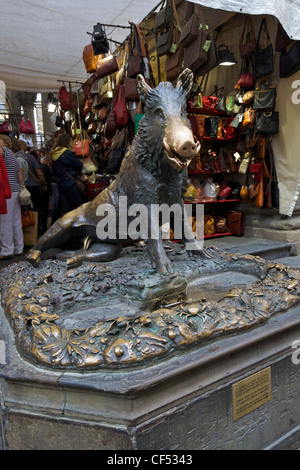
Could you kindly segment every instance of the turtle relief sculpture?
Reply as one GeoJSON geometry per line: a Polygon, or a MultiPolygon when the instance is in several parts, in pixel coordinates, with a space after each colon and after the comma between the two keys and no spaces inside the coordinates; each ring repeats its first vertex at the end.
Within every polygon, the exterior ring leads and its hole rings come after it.
{"type": "Polygon", "coordinates": [[[122,215],[121,202],[124,197],[129,208],[136,204],[143,205],[147,210],[147,232],[145,237],[152,265],[161,274],[172,272],[172,265],[164,249],[159,229],[159,224],[152,208],[165,204],[169,207],[177,203],[182,209],[182,239],[191,254],[197,254],[204,258],[210,257],[195,239],[184,214],[183,194],[186,188],[188,175],[187,170],[191,160],[200,152],[200,143],[194,139],[186,112],[186,101],[193,83],[193,74],[189,69],[185,69],[178,78],[176,86],[168,82],[162,82],[154,89],[150,88],[140,74],[137,78],[140,96],[144,107],[144,116],[140,122],[138,131],[122,163],[119,173],[113,183],[93,200],[66,214],[53,224],[28,254],[27,258],[33,265],[38,266],[41,259],[41,253],[50,248],[73,249],[78,250],[69,254],[69,268],[78,265],[83,261],[109,261],[118,257],[122,248],[122,243],[130,238],[127,229],[134,216],[128,215],[125,230],[117,220],[115,233],[107,239],[101,240],[97,228],[107,215],[106,208],[113,208],[118,216],[122,215]],[[153,225],[157,235],[153,237],[153,225]]]}

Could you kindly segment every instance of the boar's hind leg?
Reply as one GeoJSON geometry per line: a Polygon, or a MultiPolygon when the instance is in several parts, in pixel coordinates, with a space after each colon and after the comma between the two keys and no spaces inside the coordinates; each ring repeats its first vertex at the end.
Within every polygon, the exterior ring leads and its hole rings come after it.
{"type": "Polygon", "coordinates": [[[122,243],[94,243],[91,247],[86,250],[79,250],[72,252],[65,252],[57,255],[57,259],[63,259],[67,258],[67,265],[68,269],[74,268],[81,265],[83,261],[98,262],[104,262],[111,261],[117,258],[121,251],[122,247],[122,243]]]}
{"type": "Polygon", "coordinates": [[[37,267],[40,263],[41,259],[41,253],[51,248],[60,248],[67,245],[71,242],[74,235],[74,217],[78,217],[78,212],[73,211],[66,214],[56,221],[39,239],[36,245],[30,250],[26,256],[26,260],[30,262],[33,266],[37,267]]]}

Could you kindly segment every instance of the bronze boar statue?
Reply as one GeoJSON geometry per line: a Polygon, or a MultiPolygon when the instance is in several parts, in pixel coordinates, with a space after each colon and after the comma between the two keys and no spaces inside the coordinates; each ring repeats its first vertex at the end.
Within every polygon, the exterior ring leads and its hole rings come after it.
{"type": "MultiPolygon", "coordinates": [[[[144,115],[140,122],[138,131],[123,161],[119,172],[112,184],[98,195],[95,199],[64,215],[51,226],[40,238],[35,246],[29,252],[26,259],[38,267],[42,253],[50,248],[75,249],[79,251],[70,253],[69,266],[79,265],[83,261],[109,261],[118,257],[125,240],[118,223],[115,236],[107,240],[99,240],[97,225],[109,212],[99,214],[99,207],[113,207],[120,216],[120,197],[126,195],[128,206],[142,203],[147,209],[149,231],[153,220],[153,207],[164,204],[170,205],[180,204],[183,209],[183,195],[186,188],[188,176],[187,170],[191,160],[200,152],[200,143],[194,139],[186,112],[186,101],[193,83],[193,74],[189,69],[185,69],[178,78],[176,86],[168,82],[162,82],[154,89],[148,86],[141,74],[137,77],[139,93],[144,107],[144,115]]],[[[153,267],[161,274],[173,272],[171,263],[165,252],[161,235],[154,239],[149,232],[146,242],[153,267]]],[[[211,257],[200,246],[195,239],[185,217],[183,217],[183,242],[191,248],[190,254],[197,254],[204,258],[211,257]]]]}

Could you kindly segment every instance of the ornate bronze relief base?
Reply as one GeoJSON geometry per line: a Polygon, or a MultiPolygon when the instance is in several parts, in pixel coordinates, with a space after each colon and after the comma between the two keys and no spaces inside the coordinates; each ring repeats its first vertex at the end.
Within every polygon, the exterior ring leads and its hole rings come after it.
{"type": "Polygon", "coordinates": [[[15,334],[17,346],[21,355],[31,362],[55,369],[79,370],[113,369],[132,366],[141,366],[173,354],[182,354],[187,348],[195,347],[220,335],[241,332],[245,329],[255,327],[298,303],[300,299],[300,271],[250,255],[231,255],[215,252],[213,260],[205,260],[189,257],[181,245],[169,243],[169,256],[175,271],[175,275],[160,275],[151,269],[145,248],[141,246],[127,247],[118,260],[106,264],[86,263],[69,271],[65,262],[54,260],[43,260],[40,269],[35,269],[27,262],[20,262],[0,271],[0,292],[5,313],[15,334]]]}

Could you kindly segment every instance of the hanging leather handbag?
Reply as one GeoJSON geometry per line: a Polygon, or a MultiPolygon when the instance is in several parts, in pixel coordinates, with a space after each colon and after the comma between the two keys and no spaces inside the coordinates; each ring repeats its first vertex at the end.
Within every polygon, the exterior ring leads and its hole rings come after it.
{"type": "Polygon", "coordinates": [[[110,75],[118,71],[119,69],[117,61],[115,56],[110,54],[108,56],[103,58],[103,59],[97,61],[96,70],[94,76],[97,80],[97,78],[102,78],[106,76],[110,75]]]}
{"type": "Polygon", "coordinates": [[[64,85],[60,87],[59,92],[59,102],[62,110],[64,111],[68,111],[72,109],[73,108],[73,104],[70,96],[66,89],[65,85],[64,85]]]}
{"type": "Polygon", "coordinates": [[[254,53],[254,72],[256,80],[261,77],[269,74],[273,72],[274,68],[273,57],[273,47],[272,42],[268,45],[261,49],[260,46],[260,39],[263,28],[264,28],[267,37],[266,42],[269,41],[270,43],[270,37],[267,30],[266,20],[264,18],[261,23],[261,24],[257,41],[256,49],[254,53]]]}
{"type": "Polygon", "coordinates": [[[250,103],[254,100],[254,91],[250,90],[252,91],[246,91],[248,92],[244,93],[243,98],[243,103],[246,105],[250,103]]]}
{"type": "Polygon", "coordinates": [[[117,92],[117,97],[114,106],[115,117],[116,123],[119,128],[126,126],[129,120],[129,113],[127,107],[123,89],[123,85],[119,85],[117,92]]]}
{"type": "Polygon", "coordinates": [[[154,22],[154,30],[163,30],[169,27],[173,23],[172,10],[171,6],[167,2],[163,2],[162,7],[156,14],[154,22]],[[167,3],[167,6],[164,6],[165,3],[167,3]]]}
{"type": "Polygon", "coordinates": [[[184,49],[184,66],[190,69],[194,72],[199,69],[201,65],[206,64],[208,56],[207,47],[212,43],[207,42],[208,38],[208,31],[206,22],[203,11],[199,5],[195,5],[195,13],[198,18],[199,24],[197,37],[186,47],[184,49]]]}
{"type": "Polygon", "coordinates": [[[251,56],[254,52],[256,48],[256,39],[254,35],[253,25],[251,20],[250,15],[247,15],[244,26],[241,38],[240,39],[240,44],[239,49],[241,58],[246,58],[251,56]],[[246,33],[246,29],[247,27],[247,31],[246,33]]]}
{"type": "Polygon", "coordinates": [[[242,127],[250,126],[255,124],[255,118],[256,120],[255,112],[250,106],[244,113],[242,124],[242,127]]]}
{"type": "Polygon", "coordinates": [[[90,45],[85,46],[83,50],[83,60],[86,70],[87,73],[94,73],[96,70],[96,59],[94,53],[93,45],[92,44],[88,44],[90,45]]]}
{"type": "Polygon", "coordinates": [[[156,48],[158,57],[161,57],[168,54],[171,48],[173,40],[173,29],[171,26],[167,31],[163,32],[160,33],[158,37],[157,42],[156,48]]]}
{"type": "Polygon", "coordinates": [[[140,97],[139,94],[137,84],[137,80],[133,78],[127,77],[126,77],[124,81],[124,91],[125,99],[128,101],[139,102],[140,97]]]}
{"type": "Polygon", "coordinates": [[[255,89],[255,92],[253,105],[253,109],[258,110],[269,109],[273,109],[275,106],[276,92],[276,88],[275,86],[265,85],[261,85],[255,89]]]}
{"type": "Polygon", "coordinates": [[[74,149],[75,155],[82,158],[88,156],[89,154],[89,138],[86,132],[87,131],[82,131],[81,136],[79,133],[77,136],[74,141],[74,149]]]}
{"type": "Polygon", "coordinates": [[[292,41],[292,39],[288,36],[286,32],[282,26],[280,22],[278,22],[277,35],[276,34],[275,45],[275,51],[278,52],[283,52],[286,48],[292,41]]]}
{"type": "Polygon", "coordinates": [[[179,42],[180,42],[180,46],[184,48],[188,46],[196,39],[198,35],[199,25],[199,19],[198,15],[194,12],[184,26],[182,30],[182,31],[179,42]]]}
{"type": "Polygon", "coordinates": [[[270,111],[259,111],[258,114],[256,124],[256,129],[258,134],[262,134],[269,135],[277,134],[279,130],[279,114],[278,112],[270,111]]]}
{"type": "Polygon", "coordinates": [[[288,52],[284,51],[282,53],[280,57],[280,78],[287,78],[291,76],[300,70],[300,41],[296,41],[294,45],[292,46],[288,52]]]}
{"type": "Polygon", "coordinates": [[[175,53],[171,55],[166,58],[165,67],[167,81],[171,81],[177,78],[183,70],[183,62],[184,50],[182,49],[178,49],[175,53]]]}

